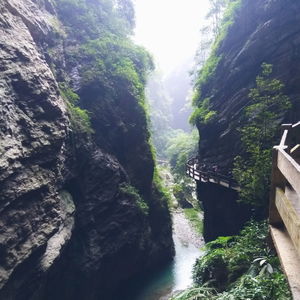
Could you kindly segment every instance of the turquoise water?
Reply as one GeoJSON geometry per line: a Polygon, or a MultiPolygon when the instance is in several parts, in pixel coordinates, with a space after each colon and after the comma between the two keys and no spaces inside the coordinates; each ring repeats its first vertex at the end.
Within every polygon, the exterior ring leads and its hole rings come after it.
{"type": "Polygon", "coordinates": [[[166,300],[170,295],[176,291],[182,290],[192,285],[192,269],[196,259],[201,255],[199,244],[199,240],[195,242],[195,238],[191,238],[190,230],[192,230],[183,216],[178,214],[174,219],[175,224],[173,238],[175,246],[175,256],[173,261],[159,270],[137,280],[131,288],[131,291],[123,295],[122,299],[131,300],[166,300]]]}
{"type": "Polygon", "coordinates": [[[176,291],[185,289],[192,284],[192,268],[195,261],[201,254],[200,250],[196,248],[193,244],[186,244],[182,242],[175,236],[174,239],[176,254],[173,262],[162,270],[155,274],[153,279],[148,282],[147,286],[138,293],[134,299],[135,300],[158,300],[163,299],[172,293],[176,291]]]}

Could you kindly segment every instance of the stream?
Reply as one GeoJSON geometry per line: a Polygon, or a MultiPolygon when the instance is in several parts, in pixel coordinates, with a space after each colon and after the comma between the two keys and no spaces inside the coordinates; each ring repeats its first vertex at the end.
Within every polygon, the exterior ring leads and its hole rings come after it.
{"type": "Polygon", "coordinates": [[[202,253],[200,249],[204,246],[204,241],[194,230],[181,210],[177,210],[173,212],[173,236],[175,247],[175,251],[176,253],[173,261],[159,270],[135,282],[134,286],[129,294],[130,295],[123,295],[125,300],[166,300],[176,291],[185,289],[192,285],[192,268],[196,260],[202,253]]]}

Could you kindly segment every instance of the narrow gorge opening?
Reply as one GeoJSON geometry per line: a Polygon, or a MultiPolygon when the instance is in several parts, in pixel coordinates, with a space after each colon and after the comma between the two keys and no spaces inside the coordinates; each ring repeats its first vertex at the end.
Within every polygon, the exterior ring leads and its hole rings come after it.
{"type": "MultiPolygon", "coordinates": [[[[202,235],[202,223],[203,215],[196,196],[196,186],[194,181],[186,175],[185,164],[189,157],[196,155],[197,151],[198,136],[197,131],[188,121],[192,110],[191,101],[197,58],[205,59],[208,49],[199,49],[200,28],[210,21],[206,17],[212,8],[208,0],[199,2],[193,0],[185,1],[154,1],[138,0],[134,2],[135,6],[136,25],[134,39],[137,43],[145,47],[153,56],[155,64],[155,69],[149,77],[146,87],[146,97],[149,104],[151,139],[156,151],[157,168],[170,195],[170,206],[173,224],[173,237],[175,249],[175,256],[172,261],[152,272],[143,274],[136,279],[129,281],[119,295],[124,299],[133,300],[152,300],[167,299],[177,292],[192,286],[192,269],[196,260],[203,252],[204,241],[202,235]],[[195,57],[198,49],[198,57],[195,57]]],[[[210,39],[209,29],[205,38],[210,39]]]]}
{"type": "Polygon", "coordinates": [[[300,28],[300,2],[287,0],[0,0],[0,300],[282,300],[299,299],[300,281],[295,275],[300,268],[299,250],[300,114],[300,28]]]}

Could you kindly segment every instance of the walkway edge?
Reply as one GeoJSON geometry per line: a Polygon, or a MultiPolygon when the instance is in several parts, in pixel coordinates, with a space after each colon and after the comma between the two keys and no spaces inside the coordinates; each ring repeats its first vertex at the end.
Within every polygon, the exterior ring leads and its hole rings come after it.
{"type": "Polygon", "coordinates": [[[294,300],[300,300],[300,278],[299,274],[300,266],[300,259],[297,253],[292,241],[289,236],[289,235],[285,229],[280,229],[270,225],[270,232],[272,236],[273,241],[285,273],[287,277],[294,300]]]}

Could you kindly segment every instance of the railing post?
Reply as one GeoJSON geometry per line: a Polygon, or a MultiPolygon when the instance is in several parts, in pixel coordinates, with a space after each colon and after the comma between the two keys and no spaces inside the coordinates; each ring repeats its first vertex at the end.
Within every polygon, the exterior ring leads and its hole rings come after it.
{"type": "Polygon", "coordinates": [[[292,135],[293,133],[291,129],[292,129],[293,125],[291,124],[282,124],[281,126],[281,130],[282,138],[280,144],[281,147],[284,147],[285,145],[285,151],[288,153],[290,153],[290,147],[292,143],[293,136],[292,135]]]}
{"type": "Polygon", "coordinates": [[[285,179],[278,168],[277,164],[278,162],[278,146],[274,146],[276,147],[273,147],[272,158],[272,172],[271,187],[270,194],[269,215],[269,223],[272,225],[278,225],[282,224],[282,220],[276,207],[275,201],[276,199],[276,188],[278,187],[284,190],[285,183],[285,179]]]}
{"type": "Polygon", "coordinates": [[[216,172],[210,171],[205,168],[205,171],[200,167],[198,158],[191,158],[187,161],[186,166],[186,174],[190,177],[198,181],[209,182],[213,181],[212,182],[214,183],[223,185],[222,182],[227,183],[229,188],[233,188],[236,184],[234,180],[231,178],[223,175],[216,172]]]}

